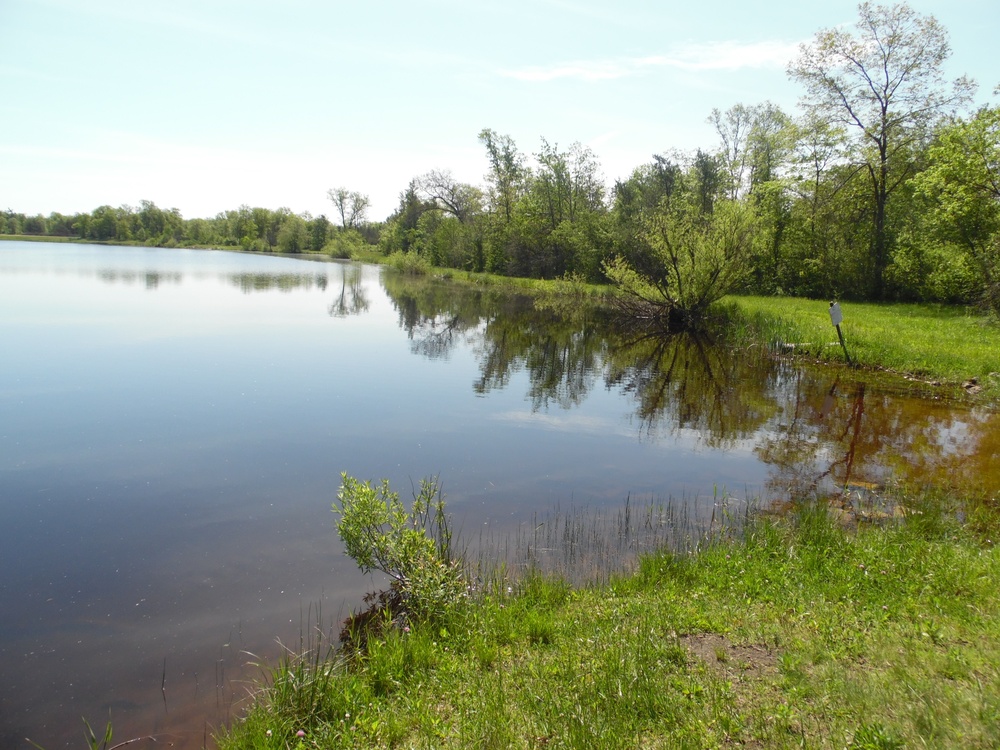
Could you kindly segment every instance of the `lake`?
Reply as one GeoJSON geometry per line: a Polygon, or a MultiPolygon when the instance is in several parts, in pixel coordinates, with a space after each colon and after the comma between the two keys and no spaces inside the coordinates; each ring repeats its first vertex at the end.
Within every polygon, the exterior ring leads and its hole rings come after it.
{"type": "Polygon", "coordinates": [[[0,659],[0,747],[82,747],[83,716],[100,730],[111,713],[117,741],[153,733],[176,748],[200,748],[213,727],[239,713],[262,660],[274,660],[316,622],[328,630],[381,581],[360,574],[337,540],[331,509],[343,471],[365,480],[386,477],[405,498],[422,477],[439,476],[457,529],[466,539],[499,539],[533,526],[555,508],[614,514],[626,503],[683,507],[688,531],[723,509],[778,508],[794,493],[836,497],[848,509],[876,503],[881,487],[892,481],[998,487],[997,414],[927,399],[838,369],[809,369],[753,351],[730,352],[697,340],[629,337],[579,301],[531,301],[488,289],[461,288],[438,279],[404,277],[374,266],[208,251],[0,242],[0,659]]]}

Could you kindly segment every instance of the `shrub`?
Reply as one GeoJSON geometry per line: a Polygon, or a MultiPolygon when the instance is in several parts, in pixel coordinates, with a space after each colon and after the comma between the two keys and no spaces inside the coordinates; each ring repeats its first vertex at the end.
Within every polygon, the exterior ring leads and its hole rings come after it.
{"type": "Polygon", "coordinates": [[[362,235],[356,230],[348,229],[335,232],[322,248],[322,252],[334,258],[349,259],[366,250],[367,244],[362,235]]]}
{"type": "Polygon", "coordinates": [[[422,480],[409,512],[384,478],[377,486],[368,481],[360,481],[342,472],[342,485],[332,510],[340,516],[336,527],[348,553],[365,573],[378,570],[390,576],[401,595],[403,608],[407,614],[420,618],[426,618],[442,614],[460,600],[465,590],[459,562],[452,559],[451,536],[440,486],[437,480],[422,480]]]}
{"type": "Polygon", "coordinates": [[[407,252],[397,251],[390,254],[387,261],[391,267],[400,272],[415,275],[423,275],[428,274],[431,270],[431,264],[427,259],[415,252],[407,252]]]}

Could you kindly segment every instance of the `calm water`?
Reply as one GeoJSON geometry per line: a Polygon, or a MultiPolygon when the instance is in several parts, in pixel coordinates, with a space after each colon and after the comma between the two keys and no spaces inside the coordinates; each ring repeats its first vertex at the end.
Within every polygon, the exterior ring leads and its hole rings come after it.
{"type": "Polygon", "coordinates": [[[405,495],[421,477],[439,474],[457,525],[466,536],[509,532],[556,505],[612,508],[634,498],[677,498],[708,511],[721,493],[779,502],[791,488],[825,493],[846,485],[861,493],[892,478],[997,485],[998,416],[917,399],[824,372],[812,373],[744,352],[733,355],[687,339],[633,341],[610,332],[600,317],[572,305],[565,310],[423,280],[406,280],[372,267],[214,252],[2,242],[0,246],[0,589],[0,747],[81,747],[82,716],[102,727],[111,709],[117,739],[158,732],[176,748],[200,747],[209,727],[238,711],[257,657],[275,659],[279,640],[295,647],[306,621],[334,622],[378,583],[360,575],[338,545],[331,510],[342,470],[363,478],[387,477],[405,495]]]}

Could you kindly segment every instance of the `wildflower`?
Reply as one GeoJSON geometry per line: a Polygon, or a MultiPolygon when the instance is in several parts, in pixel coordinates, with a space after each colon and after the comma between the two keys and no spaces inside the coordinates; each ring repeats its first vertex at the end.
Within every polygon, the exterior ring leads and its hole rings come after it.
{"type": "Polygon", "coordinates": [[[272,730],[268,729],[265,734],[268,737],[272,736],[272,730]]]}
{"type": "Polygon", "coordinates": [[[405,633],[409,633],[410,631],[410,627],[408,626],[404,626],[403,628],[403,632],[405,633]]]}
{"type": "Polygon", "coordinates": [[[301,729],[297,731],[296,736],[300,738],[301,738],[305,737],[306,733],[304,730],[301,729]]]}

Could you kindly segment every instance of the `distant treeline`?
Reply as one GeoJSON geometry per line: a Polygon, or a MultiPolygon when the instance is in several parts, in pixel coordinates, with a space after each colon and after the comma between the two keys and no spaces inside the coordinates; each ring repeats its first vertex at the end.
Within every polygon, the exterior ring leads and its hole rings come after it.
{"type": "Polygon", "coordinates": [[[166,246],[213,245],[289,253],[320,251],[347,258],[361,249],[418,254],[437,266],[542,278],[571,276],[597,282],[611,280],[688,305],[681,297],[692,288],[725,280],[726,290],[830,298],[984,303],[1000,313],[1000,106],[973,107],[974,84],[964,78],[945,82],[940,68],[950,52],[945,31],[932,16],[920,16],[904,5],[876,6],[865,3],[856,30],[822,30],[789,66],[789,74],[806,88],[801,111],[790,115],[769,102],[711,111],[709,119],[719,137],[716,146],[687,153],[668,151],[654,156],[608,190],[596,154],[578,142],[565,149],[542,139],[536,153],[525,155],[511,138],[486,128],[478,135],[487,159],[483,185],[462,184],[446,169],[415,176],[401,193],[398,208],[382,223],[367,221],[368,197],[341,187],[329,191],[334,218],[244,206],[209,219],[187,219],[144,200],[138,207],[99,207],[89,214],[28,216],[8,211],[0,216],[0,233],[49,235],[166,246]]]}
{"type": "MultiPolygon", "coordinates": [[[[231,246],[256,251],[295,253],[323,251],[337,229],[325,215],[314,217],[308,214],[295,214],[287,207],[274,210],[242,206],[207,219],[184,219],[177,209],[161,209],[151,201],[143,200],[139,206],[102,206],[89,213],[36,215],[30,216],[8,210],[0,214],[0,234],[62,237],[99,242],[128,243],[165,247],[194,246],[231,246]]],[[[358,228],[370,242],[378,242],[378,228],[366,224],[358,228]]]]}

